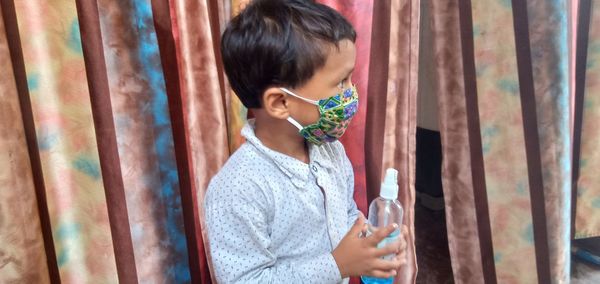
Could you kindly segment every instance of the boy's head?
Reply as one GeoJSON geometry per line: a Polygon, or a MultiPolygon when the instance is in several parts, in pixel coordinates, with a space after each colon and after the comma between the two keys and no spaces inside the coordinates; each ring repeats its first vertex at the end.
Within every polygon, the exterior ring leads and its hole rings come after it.
{"type": "Polygon", "coordinates": [[[354,44],[356,34],[351,24],[342,16],[330,7],[308,0],[254,0],[240,14],[231,20],[222,37],[221,49],[225,70],[233,90],[247,108],[264,108],[263,100],[268,90],[278,91],[277,87],[283,87],[299,91],[318,75],[318,81],[311,84],[306,92],[298,94],[316,100],[334,95],[338,86],[347,87],[354,64],[355,54],[354,44]]]}

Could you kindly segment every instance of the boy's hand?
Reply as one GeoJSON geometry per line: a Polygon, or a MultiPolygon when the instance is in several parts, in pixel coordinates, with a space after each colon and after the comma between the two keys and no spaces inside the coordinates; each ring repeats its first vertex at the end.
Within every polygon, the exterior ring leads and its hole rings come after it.
{"type": "Polygon", "coordinates": [[[402,227],[402,238],[397,242],[386,246],[382,248],[377,248],[377,244],[391,233],[398,228],[396,224],[391,225],[376,231],[371,235],[365,238],[359,237],[365,229],[365,218],[361,213],[358,219],[346,235],[332,253],[340,271],[342,278],[353,276],[368,276],[380,278],[387,278],[395,276],[399,267],[406,263],[406,242],[405,240],[406,228],[402,227]],[[397,254],[393,260],[385,260],[380,257],[390,254],[397,254]]]}

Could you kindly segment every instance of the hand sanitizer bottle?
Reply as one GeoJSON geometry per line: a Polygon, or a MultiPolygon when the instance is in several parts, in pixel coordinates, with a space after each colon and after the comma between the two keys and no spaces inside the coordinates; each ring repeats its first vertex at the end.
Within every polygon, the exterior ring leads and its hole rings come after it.
{"type": "MultiPolygon", "coordinates": [[[[403,215],[403,209],[400,203],[397,199],[398,193],[398,171],[389,167],[386,171],[385,177],[380,190],[380,196],[372,201],[369,207],[367,236],[371,234],[376,230],[387,226],[394,223],[401,227],[403,215]]],[[[394,277],[384,279],[365,276],[360,276],[364,284],[390,284],[394,282],[394,277]]],[[[384,247],[388,244],[397,241],[400,236],[400,229],[398,228],[378,244],[378,248],[384,247]]],[[[385,259],[391,260],[395,255],[391,254],[383,257],[385,259]]]]}

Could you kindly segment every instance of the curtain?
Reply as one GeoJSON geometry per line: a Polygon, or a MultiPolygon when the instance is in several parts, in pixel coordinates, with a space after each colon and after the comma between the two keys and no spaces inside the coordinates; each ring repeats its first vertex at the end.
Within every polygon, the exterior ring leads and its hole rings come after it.
{"type": "MultiPolygon", "coordinates": [[[[229,87],[219,55],[220,36],[228,20],[242,9],[250,0],[215,1],[157,0],[40,0],[24,1],[0,0],[0,112],[0,282],[52,283],[121,282],[213,283],[202,205],[207,183],[244,140],[239,133],[249,114],[229,87]]],[[[600,160],[597,103],[600,5],[595,1],[523,1],[493,0],[471,1],[427,1],[421,6],[417,0],[361,1],[320,0],[344,14],[357,29],[357,67],[353,78],[361,95],[360,111],[342,141],[355,171],[355,199],[360,210],[367,214],[368,203],[378,195],[383,170],[391,166],[400,171],[400,200],[405,209],[404,223],[409,226],[409,263],[401,269],[397,283],[415,283],[417,269],[414,242],[414,184],[417,89],[420,48],[429,48],[434,56],[431,86],[437,93],[443,154],[442,170],[450,253],[455,283],[568,283],[570,239],[600,236],[600,182],[595,171],[600,160]],[[420,46],[420,6],[429,10],[432,46],[420,46]]]]}
{"type": "MultiPolygon", "coordinates": [[[[0,0],[0,61],[4,67],[0,79],[0,282],[53,283],[136,283],[156,282],[179,283],[213,283],[206,241],[202,204],[208,181],[243,142],[239,132],[249,115],[229,87],[218,52],[220,35],[229,19],[241,10],[248,0],[217,1],[153,0],[42,0],[24,1],[0,0]]],[[[369,201],[378,195],[382,173],[388,166],[400,170],[400,199],[406,211],[404,223],[409,226],[409,262],[400,272],[397,283],[415,282],[416,276],[416,258],[414,248],[414,164],[419,34],[419,6],[417,1],[357,1],[323,0],[348,18],[357,29],[357,68],[353,79],[358,85],[362,103],[358,115],[342,140],[355,170],[355,199],[360,209],[366,214],[369,201]]]]}
{"type": "Polygon", "coordinates": [[[429,1],[433,39],[443,156],[443,180],[450,251],[455,283],[568,283],[570,276],[570,238],[598,236],[598,206],[593,205],[600,186],[595,174],[599,136],[592,124],[598,117],[593,95],[596,84],[597,6],[594,1],[429,1]]]}
{"type": "Polygon", "coordinates": [[[403,223],[409,226],[408,249],[408,264],[401,269],[396,283],[405,283],[416,282],[417,267],[414,240],[415,164],[417,108],[419,41],[419,24],[420,14],[419,1],[408,1],[393,0],[389,1],[374,1],[372,36],[367,105],[367,126],[365,138],[367,192],[369,202],[377,196],[382,172],[390,166],[399,170],[399,200],[405,209],[403,223]]]}
{"type": "Polygon", "coordinates": [[[596,1],[585,1],[581,0],[579,11],[580,19],[578,29],[576,79],[577,85],[575,91],[575,120],[574,181],[573,201],[574,211],[574,238],[581,238],[596,237],[600,236],[600,186],[600,179],[597,174],[600,163],[600,133],[596,124],[600,117],[600,99],[598,95],[600,91],[600,3],[596,1]]]}
{"type": "MultiPolygon", "coordinates": [[[[38,216],[48,213],[46,209],[38,207],[34,183],[40,179],[34,180],[27,144],[24,124],[28,125],[32,122],[21,120],[22,114],[16,83],[13,76],[0,76],[0,83],[0,145],[0,164],[2,169],[0,173],[0,183],[2,187],[0,194],[0,232],[1,254],[0,258],[2,282],[11,282],[48,283],[50,278],[50,272],[46,261],[47,257],[43,247],[46,240],[41,232],[44,225],[38,216]]],[[[10,73],[23,66],[13,66],[8,46],[9,38],[13,35],[5,33],[4,21],[0,19],[0,63],[4,68],[5,72],[10,73]]],[[[6,8],[0,7],[1,12],[4,12],[6,8]]],[[[0,17],[4,18],[4,13],[0,12],[0,17]]]]}

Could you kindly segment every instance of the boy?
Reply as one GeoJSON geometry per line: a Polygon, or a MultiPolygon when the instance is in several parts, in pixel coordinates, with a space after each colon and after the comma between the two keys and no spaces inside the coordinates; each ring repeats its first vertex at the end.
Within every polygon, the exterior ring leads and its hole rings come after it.
{"type": "Polygon", "coordinates": [[[342,135],[358,108],[358,95],[350,80],[355,61],[355,32],[351,24],[333,9],[309,0],[255,0],[231,21],[223,34],[221,51],[225,70],[234,91],[255,118],[247,123],[241,132],[247,141],[232,156],[210,183],[205,200],[205,212],[210,252],[216,278],[220,283],[334,283],[347,282],[347,277],[363,275],[385,278],[394,276],[398,268],[405,262],[404,240],[378,249],[377,244],[399,226],[395,225],[378,230],[368,237],[360,237],[366,227],[364,217],[359,212],[353,199],[354,188],[352,167],[338,138],[342,135]],[[393,260],[384,260],[380,256],[396,254],[393,260]]]}

